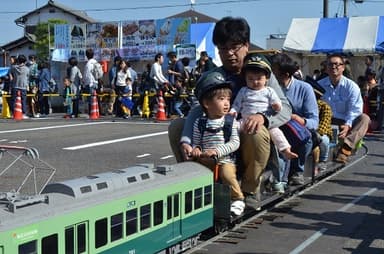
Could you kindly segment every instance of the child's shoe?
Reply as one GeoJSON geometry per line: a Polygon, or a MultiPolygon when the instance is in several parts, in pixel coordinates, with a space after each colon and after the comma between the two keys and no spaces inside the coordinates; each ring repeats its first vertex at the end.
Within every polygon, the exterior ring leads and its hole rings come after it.
{"type": "Polygon", "coordinates": [[[245,204],[243,200],[237,200],[233,202],[232,202],[230,210],[234,215],[239,216],[243,213],[245,208],[245,204]]]}

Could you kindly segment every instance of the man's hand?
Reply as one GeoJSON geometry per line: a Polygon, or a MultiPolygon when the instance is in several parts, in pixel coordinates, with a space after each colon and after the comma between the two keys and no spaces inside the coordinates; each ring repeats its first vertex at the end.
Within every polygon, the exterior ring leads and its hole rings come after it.
{"type": "Polygon", "coordinates": [[[341,125],[340,128],[340,132],[338,137],[342,139],[344,139],[347,135],[349,131],[351,128],[350,126],[346,125],[341,125]]]}
{"type": "Polygon", "coordinates": [[[191,160],[193,159],[192,156],[192,146],[186,143],[182,143],[181,145],[181,149],[184,160],[189,161],[187,160],[191,160]]]}
{"type": "Polygon", "coordinates": [[[253,114],[255,115],[251,115],[246,119],[244,120],[243,125],[243,129],[245,133],[250,134],[255,134],[260,131],[262,127],[263,127],[265,122],[264,117],[262,114],[253,114]]]}
{"type": "Polygon", "coordinates": [[[295,120],[300,123],[300,124],[305,126],[305,119],[296,114],[292,114],[291,117],[291,119],[295,120]]]}

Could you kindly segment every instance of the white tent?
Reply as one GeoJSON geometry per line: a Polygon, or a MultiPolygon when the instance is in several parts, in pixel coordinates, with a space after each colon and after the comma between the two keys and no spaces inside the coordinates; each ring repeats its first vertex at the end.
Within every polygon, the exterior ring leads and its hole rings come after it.
{"type": "Polygon", "coordinates": [[[368,17],[334,18],[297,18],[293,19],[283,46],[283,50],[291,52],[307,54],[316,53],[340,53],[363,54],[384,53],[384,16],[370,16],[368,17]]]}

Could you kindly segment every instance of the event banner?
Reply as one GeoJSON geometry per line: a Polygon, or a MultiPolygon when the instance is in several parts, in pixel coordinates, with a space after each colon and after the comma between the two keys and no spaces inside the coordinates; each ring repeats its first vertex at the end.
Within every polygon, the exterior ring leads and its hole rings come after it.
{"type": "Polygon", "coordinates": [[[93,48],[95,52],[95,58],[98,60],[111,60],[114,56],[119,55],[129,60],[153,60],[155,55],[159,52],[164,53],[174,49],[177,44],[190,44],[190,31],[191,23],[190,18],[168,18],[170,19],[148,20],[135,20],[115,22],[110,22],[87,24],[80,24],[74,25],[65,24],[55,25],[55,49],[53,55],[53,60],[65,62],[69,57],[73,56],[77,57],[79,61],[86,61],[85,52],[86,48],[93,48]]]}

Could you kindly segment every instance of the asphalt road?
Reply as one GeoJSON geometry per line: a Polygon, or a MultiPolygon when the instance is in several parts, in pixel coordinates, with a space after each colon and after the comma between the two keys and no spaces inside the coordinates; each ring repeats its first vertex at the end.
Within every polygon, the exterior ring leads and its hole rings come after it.
{"type": "MultiPolygon", "coordinates": [[[[174,164],[175,160],[169,146],[167,130],[169,122],[156,122],[152,120],[146,120],[136,119],[126,120],[114,118],[102,118],[97,120],[79,119],[64,119],[60,116],[44,119],[30,119],[19,121],[0,119],[0,145],[13,146],[32,147],[38,150],[40,160],[55,168],[56,172],[51,181],[59,181],[128,167],[143,163],[166,164],[174,164]]],[[[5,152],[0,160],[0,186],[4,187],[11,179],[17,182],[23,173],[12,168],[2,175],[1,173],[12,161],[5,152]]],[[[37,165],[36,160],[29,159],[28,163],[37,165]]],[[[19,152],[8,149],[17,156],[19,152]]]]}
{"type": "Polygon", "coordinates": [[[253,218],[246,222],[240,227],[240,231],[245,231],[245,239],[233,237],[227,242],[224,237],[216,241],[213,241],[193,252],[197,254],[214,254],[218,253],[229,254],[339,254],[349,253],[358,254],[374,254],[384,253],[384,173],[383,169],[384,161],[384,134],[366,136],[365,143],[368,148],[368,154],[319,184],[309,189],[297,196],[292,197],[275,207],[260,214],[258,218],[253,218]]]}

